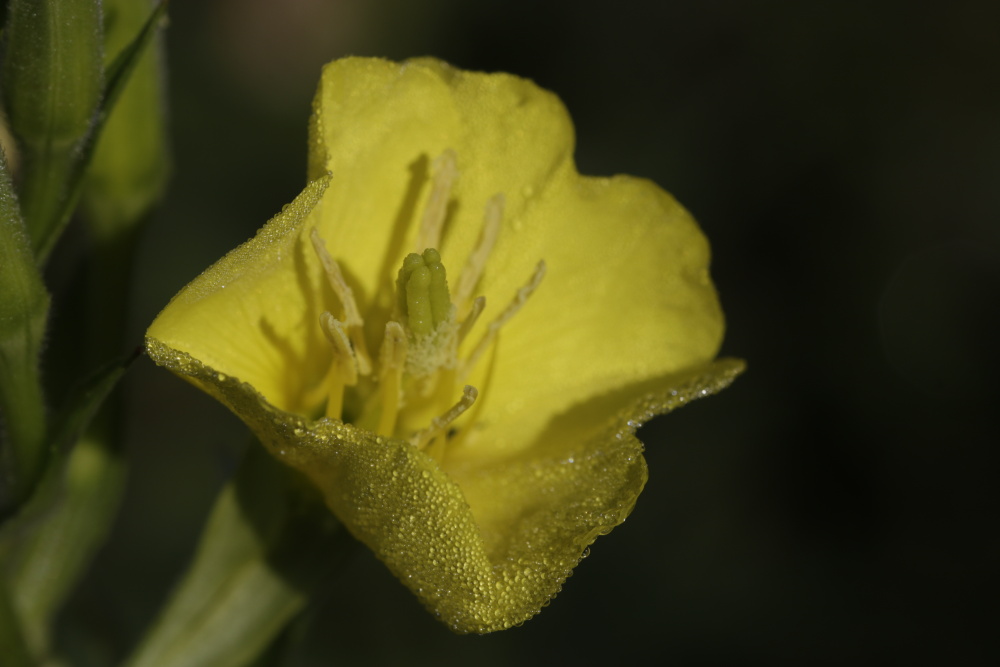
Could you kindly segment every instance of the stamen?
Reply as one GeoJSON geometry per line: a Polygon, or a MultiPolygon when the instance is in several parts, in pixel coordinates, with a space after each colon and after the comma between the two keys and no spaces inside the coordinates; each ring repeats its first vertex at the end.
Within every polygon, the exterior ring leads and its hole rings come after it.
{"type": "Polygon", "coordinates": [[[518,290],[513,300],[507,307],[489,326],[483,337],[470,354],[464,361],[458,377],[458,382],[464,382],[475,366],[478,360],[495,339],[503,325],[510,321],[525,304],[527,300],[539,285],[545,274],[546,266],[544,261],[540,261],[528,282],[518,290]]]}
{"type": "Polygon", "coordinates": [[[342,415],[344,387],[357,384],[358,376],[358,359],[348,340],[343,323],[334,318],[330,312],[323,312],[320,317],[321,328],[333,347],[330,386],[327,402],[326,416],[333,419],[340,419],[342,415]]]}
{"type": "Polygon", "coordinates": [[[357,363],[357,370],[362,375],[369,375],[371,371],[371,361],[366,346],[363,327],[364,323],[353,295],[351,288],[347,285],[339,266],[326,249],[325,243],[314,227],[311,232],[311,240],[315,251],[320,260],[330,286],[341,303],[344,311],[343,326],[353,346],[357,363]]]}
{"type": "Polygon", "coordinates": [[[498,237],[503,216],[505,200],[503,193],[498,193],[489,200],[485,210],[483,224],[476,247],[470,254],[458,280],[455,299],[455,304],[460,314],[464,312],[476,286],[484,270],[492,250],[498,237]]]}
{"type": "Polygon", "coordinates": [[[407,337],[403,328],[398,322],[391,321],[386,324],[385,334],[380,352],[379,364],[380,368],[380,379],[381,409],[378,426],[376,432],[380,434],[391,436],[394,431],[400,405],[402,376],[404,371],[407,353],[407,337]]]}
{"type": "Polygon", "coordinates": [[[425,208],[415,250],[418,254],[429,248],[435,248],[440,247],[440,239],[447,211],[448,202],[452,188],[458,176],[457,159],[455,152],[451,149],[447,149],[432,162],[432,189],[425,208]]]}
{"type": "Polygon", "coordinates": [[[457,345],[461,345],[465,338],[476,322],[483,311],[485,307],[486,300],[484,296],[479,296],[473,302],[471,310],[467,317],[460,325],[457,335],[457,345]]]}
{"type": "Polygon", "coordinates": [[[442,415],[433,419],[428,427],[414,434],[410,439],[410,443],[422,450],[435,438],[443,432],[453,422],[474,404],[478,396],[476,388],[470,385],[465,385],[463,395],[455,405],[442,415]]]}

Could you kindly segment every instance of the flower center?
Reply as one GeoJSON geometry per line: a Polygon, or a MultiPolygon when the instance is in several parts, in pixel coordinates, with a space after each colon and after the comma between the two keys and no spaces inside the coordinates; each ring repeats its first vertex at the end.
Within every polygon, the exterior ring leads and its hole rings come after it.
{"type": "Polygon", "coordinates": [[[452,291],[438,249],[452,187],[458,176],[456,153],[447,149],[432,165],[431,191],[421,222],[416,251],[406,256],[396,278],[394,308],[384,330],[377,359],[373,361],[366,348],[365,321],[339,266],[314,228],[310,237],[328,282],[340,304],[339,317],[328,311],[321,314],[319,323],[332,348],[326,418],[343,420],[345,402],[356,407],[351,422],[385,436],[401,437],[441,459],[444,455],[447,443],[463,436],[472,424],[469,418],[461,425],[456,421],[474,405],[480,393],[465,382],[483,355],[495,341],[501,328],[521,309],[544,277],[545,263],[540,261],[528,282],[517,291],[509,305],[494,318],[465,359],[459,359],[458,348],[472,330],[486,306],[485,297],[472,298],[500,231],[505,197],[497,193],[487,204],[479,240],[467,260],[452,291]]]}
{"type": "Polygon", "coordinates": [[[397,298],[395,319],[400,322],[407,334],[410,347],[406,362],[406,370],[412,377],[423,378],[433,374],[437,369],[454,366],[457,340],[456,309],[451,301],[445,268],[436,249],[428,248],[420,254],[412,253],[405,258],[397,279],[397,298]]]}

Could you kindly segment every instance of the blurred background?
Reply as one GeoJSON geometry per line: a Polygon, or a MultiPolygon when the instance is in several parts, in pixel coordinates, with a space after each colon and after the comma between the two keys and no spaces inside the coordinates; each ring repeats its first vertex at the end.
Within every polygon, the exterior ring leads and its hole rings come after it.
{"type": "MultiPolygon", "coordinates": [[[[628,522],[597,542],[550,607],[522,627],[484,637],[456,637],[433,619],[366,549],[358,549],[317,614],[296,664],[626,664],[650,658],[681,665],[884,664],[991,664],[996,658],[996,590],[989,583],[998,563],[996,418],[989,414],[998,362],[1000,286],[1000,4],[984,0],[926,1],[668,0],[618,3],[505,0],[205,0],[171,3],[166,40],[175,175],[165,204],[145,234],[134,291],[134,341],[176,291],[225,252],[249,237],[304,185],[306,123],[321,64],[342,55],[437,56],[465,69],[512,71],[560,94],[576,121],[578,166],[586,174],[632,173],[656,180],[694,213],[714,246],[713,274],[729,321],[723,354],[747,358],[750,370],[730,390],[644,427],[651,481],[628,522]]],[[[245,427],[215,402],[143,359],[128,378],[133,465],[128,496],[113,535],[72,604],[79,634],[131,642],[150,619],[189,557],[211,501],[249,440],[245,427]]]]}

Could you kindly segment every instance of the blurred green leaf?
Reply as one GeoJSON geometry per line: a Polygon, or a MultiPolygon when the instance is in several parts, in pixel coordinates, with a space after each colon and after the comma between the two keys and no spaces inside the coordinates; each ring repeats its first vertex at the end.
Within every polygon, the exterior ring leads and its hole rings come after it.
{"type": "Polygon", "coordinates": [[[263,652],[336,570],[354,542],[299,475],[271,457],[262,447],[251,447],[236,477],[221,492],[204,531],[194,561],[160,617],[126,665],[130,667],[235,667],[247,664],[263,652]]]}
{"type": "Polygon", "coordinates": [[[0,655],[4,660],[4,665],[10,667],[31,667],[36,664],[31,658],[20,631],[20,625],[17,615],[9,601],[8,595],[2,580],[0,580],[0,655]]]}
{"type": "Polygon", "coordinates": [[[165,97],[161,54],[155,30],[166,7],[166,2],[158,3],[152,14],[150,0],[105,0],[105,54],[115,56],[107,70],[108,92],[105,101],[109,111],[85,176],[81,202],[87,223],[98,244],[107,244],[136,228],[161,198],[170,172],[170,163],[167,146],[165,97]]]}
{"type": "Polygon", "coordinates": [[[102,369],[71,395],[66,408],[55,421],[52,440],[54,456],[30,500],[0,531],[0,583],[6,583],[11,605],[16,612],[34,656],[46,656],[49,650],[51,621],[75,583],[106,530],[108,517],[117,506],[117,499],[124,480],[124,464],[118,455],[90,439],[79,438],[97,410],[137,356],[133,354],[102,369]]]}
{"type": "Polygon", "coordinates": [[[34,259],[26,229],[8,172],[5,157],[0,150],[0,423],[0,517],[14,510],[28,495],[43,467],[45,456],[45,420],[44,397],[40,381],[39,360],[44,336],[49,303],[49,297],[34,259]]]}

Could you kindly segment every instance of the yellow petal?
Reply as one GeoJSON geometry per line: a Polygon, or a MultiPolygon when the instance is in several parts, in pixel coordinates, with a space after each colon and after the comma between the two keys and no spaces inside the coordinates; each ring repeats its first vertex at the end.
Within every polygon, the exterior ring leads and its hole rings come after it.
{"type": "MultiPolygon", "coordinates": [[[[417,220],[429,193],[427,185],[431,160],[451,148],[458,156],[459,175],[445,228],[442,255],[445,265],[460,268],[477,239],[488,200],[500,191],[508,195],[507,214],[516,218],[527,201],[523,195],[540,188],[571,159],[573,147],[572,125],[561,102],[552,94],[523,79],[509,75],[464,72],[432,59],[413,60],[402,64],[376,59],[349,58],[333,62],[325,68],[315,102],[311,132],[310,179],[329,173],[333,176],[323,207],[320,231],[334,254],[349,255],[352,275],[363,303],[369,304],[375,289],[393,279],[404,256],[412,251],[418,232],[417,220]]],[[[528,274],[515,276],[521,282],[528,274]]]]}
{"type": "Polygon", "coordinates": [[[742,370],[741,361],[714,362],[724,324],[708,271],[708,246],[694,222],[670,196],[648,181],[627,177],[581,178],[572,161],[574,132],[558,98],[515,76],[461,72],[432,59],[404,63],[352,58],[325,67],[311,128],[309,187],[254,238],[215,264],[174,299],[148,330],[150,357],[218,398],[244,420],[273,453],[314,480],[332,511],[443,621],[459,632],[486,632],[521,623],[552,599],[590,542],[625,519],[646,480],[645,465],[634,429],[647,418],[722,389],[742,370]],[[486,311],[463,345],[464,354],[544,260],[548,274],[471,376],[481,398],[462,419],[471,426],[435,460],[403,439],[388,438],[335,420],[309,420],[321,400],[332,357],[318,325],[319,315],[337,304],[308,238],[314,227],[341,268],[364,317],[368,348],[376,351],[395,299],[392,288],[401,259],[414,248],[426,199],[431,160],[449,150],[456,154],[459,172],[439,248],[445,265],[460,268],[478,240],[486,204],[500,192],[507,200],[501,231],[475,293],[486,297],[486,311]]]}
{"type": "MultiPolygon", "coordinates": [[[[621,390],[619,408],[635,396],[628,387],[712,360],[721,342],[724,320],[708,273],[709,247],[694,221],[667,193],[649,181],[629,177],[587,178],[579,176],[572,161],[574,129],[559,99],[526,80],[508,75],[464,72],[428,59],[401,64],[369,59],[345,59],[326,66],[315,104],[311,175],[334,174],[324,205],[324,234],[332,248],[350,249],[350,265],[362,294],[370,296],[379,284],[384,286],[416,238],[417,226],[412,221],[422,209],[428,188],[414,192],[414,185],[423,185],[430,160],[449,148],[457,153],[460,173],[441,255],[448,266],[461,267],[479,235],[485,205],[497,192],[506,195],[505,223],[477,292],[488,300],[479,330],[510,301],[541,259],[549,266],[546,278],[523,311],[503,330],[493,370],[479,410],[479,428],[490,431],[488,441],[469,439],[476,456],[530,445],[551,418],[583,400],[621,390]]],[[[484,365],[471,383],[483,386],[488,372],[484,365]]],[[[467,342],[473,346],[478,334],[475,329],[467,342]]]]}
{"type": "Polygon", "coordinates": [[[331,351],[317,323],[327,300],[315,255],[303,241],[303,231],[329,180],[325,178],[315,181],[277,215],[254,238],[230,252],[176,295],[148,329],[147,337],[177,351],[185,352],[222,375],[237,377],[263,395],[272,406],[293,412],[306,413],[317,398],[310,395],[327,373],[331,351]]]}
{"type": "Polygon", "coordinates": [[[447,464],[448,473],[464,491],[493,563],[531,561],[540,574],[561,580],[568,576],[588,545],[627,518],[647,478],[642,445],[634,436],[635,430],[652,416],[667,413],[695,399],[716,393],[729,385],[744,368],[739,360],[723,360],[678,373],[616,412],[600,410],[610,406],[593,403],[580,406],[545,432],[536,445],[500,460],[447,464]]]}
{"type": "Polygon", "coordinates": [[[275,456],[304,473],[314,482],[337,517],[389,567],[433,613],[456,632],[491,632],[518,624],[538,613],[559,590],[587,548],[597,538],[626,519],[646,481],[646,468],[634,430],[644,420],[725,388],[742,369],[741,362],[722,362],[674,376],[672,387],[647,396],[610,418],[585,440],[571,440],[554,433],[554,441],[496,466],[467,468],[446,474],[435,460],[402,440],[385,438],[334,420],[310,421],[272,407],[249,386],[232,377],[223,377],[197,360],[151,341],[148,352],[161,364],[200,385],[240,415],[275,456]]]}
{"type": "Polygon", "coordinates": [[[649,181],[627,177],[605,179],[581,178],[568,168],[566,179],[553,179],[530,211],[512,223],[516,233],[503,233],[483,281],[486,294],[512,294],[518,282],[511,277],[528,275],[533,257],[543,256],[548,267],[546,278],[525,307],[502,332],[489,376],[476,427],[490,438],[470,438],[460,456],[477,447],[476,456],[484,456],[484,448],[502,454],[531,444],[551,419],[584,402],[618,394],[615,412],[636,398],[649,381],[664,381],[668,375],[709,362],[718,350],[723,334],[723,317],[708,273],[709,245],[689,215],[669,195],[649,181]]]}

